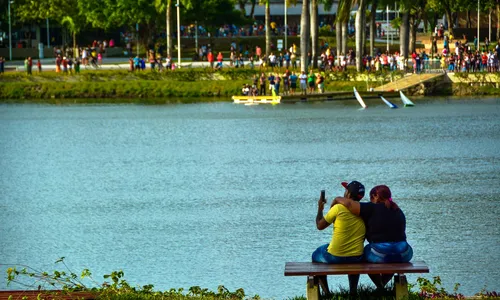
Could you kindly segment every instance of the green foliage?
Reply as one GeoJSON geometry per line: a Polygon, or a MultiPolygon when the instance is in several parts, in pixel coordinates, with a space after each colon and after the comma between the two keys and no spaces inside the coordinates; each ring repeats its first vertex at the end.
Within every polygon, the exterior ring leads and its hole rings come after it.
{"type": "MultiPolygon", "coordinates": [[[[225,286],[219,285],[216,292],[199,286],[192,286],[186,291],[182,288],[177,289],[173,288],[167,291],[155,291],[153,285],[133,286],[125,280],[123,271],[114,271],[103,276],[105,282],[97,282],[92,278],[92,274],[87,268],[78,274],[70,270],[62,257],[55,263],[63,265],[64,269],[51,272],[38,271],[26,266],[21,266],[20,270],[16,267],[7,268],[7,281],[8,285],[15,283],[20,284],[27,290],[61,290],[65,293],[78,292],[91,292],[99,300],[192,300],[196,299],[215,300],[261,300],[259,295],[247,296],[242,288],[232,291],[228,290],[225,286]]],[[[464,299],[463,295],[457,292],[460,285],[456,284],[452,293],[447,292],[441,285],[440,276],[436,276],[431,280],[419,277],[416,284],[410,284],[408,300],[439,299],[464,299]],[[419,289],[415,292],[411,290],[415,287],[419,289]]],[[[374,287],[361,285],[358,289],[357,299],[394,299],[394,291],[392,285],[380,290],[374,287]]],[[[333,291],[330,299],[353,299],[348,290],[341,287],[339,291],[333,291]]],[[[482,299],[500,299],[496,292],[484,289],[476,295],[482,299]]],[[[287,299],[290,300],[305,300],[304,295],[287,299]]],[[[12,295],[9,300],[13,299],[12,295]]]]}
{"type": "Polygon", "coordinates": [[[330,25],[326,25],[324,26],[319,28],[319,36],[326,37],[335,37],[335,31],[332,31],[332,29],[330,25]]]}
{"type": "Polygon", "coordinates": [[[191,287],[186,294],[183,289],[171,289],[165,292],[155,291],[153,285],[133,286],[125,280],[123,271],[114,271],[102,277],[106,280],[111,280],[99,283],[92,278],[92,274],[88,269],[84,269],[79,275],[71,271],[64,261],[64,256],[55,262],[64,266],[64,271],[55,270],[51,273],[39,271],[23,265],[21,271],[15,267],[7,268],[7,281],[8,285],[14,283],[22,285],[27,289],[42,290],[61,290],[65,293],[78,292],[93,292],[99,300],[154,300],[177,299],[194,299],[221,300],[225,299],[238,300],[248,299],[251,300],[258,300],[261,298],[257,295],[246,297],[244,290],[240,288],[232,292],[222,285],[218,286],[217,293],[198,286],[191,287]],[[91,285],[86,284],[82,279],[90,279],[91,285]]]}
{"type": "Polygon", "coordinates": [[[401,25],[401,21],[402,21],[400,17],[398,17],[394,18],[394,19],[390,21],[392,27],[396,29],[396,30],[400,30],[399,29],[401,25]]]}

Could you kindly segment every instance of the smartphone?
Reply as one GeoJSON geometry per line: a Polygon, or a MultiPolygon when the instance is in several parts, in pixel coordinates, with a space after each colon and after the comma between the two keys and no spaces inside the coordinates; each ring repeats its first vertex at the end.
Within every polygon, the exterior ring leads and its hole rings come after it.
{"type": "Polygon", "coordinates": [[[320,200],[321,198],[323,202],[326,202],[325,194],[325,190],[321,190],[320,200]]]}

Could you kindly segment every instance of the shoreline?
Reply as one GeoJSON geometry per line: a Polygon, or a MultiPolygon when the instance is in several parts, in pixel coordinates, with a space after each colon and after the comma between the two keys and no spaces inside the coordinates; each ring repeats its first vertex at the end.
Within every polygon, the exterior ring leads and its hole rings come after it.
{"type": "MultiPolygon", "coordinates": [[[[52,72],[45,72],[28,75],[18,72],[11,72],[0,75],[0,103],[122,103],[155,104],[205,102],[232,102],[231,96],[241,94],[241,87],[245,84],[251,84],[253,76],[257,76],[260,72],[280,74],[284,73],[286,69],[231,68],[215,71],[209,68],[184,68],[175,71],[159,72],[149,70],[132,72],[124,70],[101,70],[95,71],[83,70],[78,74],[64,74],[52,72]]],[[[450,73],[438,80],[423,82],[413,87],[402,90],[409,96],[500,96],[500,73],[450,73]]],[[[352,70],[344,72],[326,72],[325,92],[345,93],[352,92],[354,87],[361,93],[368,96],[371,92],[367,91],[393,81],[404,80],[407,73],[386,71],[370,73],[358,73],[352,70]]],[[[334,98],[322,100],[337,100],[334,98]]],[[[297,90],[296,95],[301,93],[297,90]]]]}

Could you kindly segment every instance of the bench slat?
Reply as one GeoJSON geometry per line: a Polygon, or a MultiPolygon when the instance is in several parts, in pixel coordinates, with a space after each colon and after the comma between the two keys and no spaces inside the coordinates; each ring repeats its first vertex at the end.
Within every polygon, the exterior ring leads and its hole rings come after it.
{"type": "Polygon", "coordinates": [[[398,273],[402,274],[409,273],[429,273],[429,267],[422,261],[415,261],[417,262],[403,263],[385,263],[381,264],[369,263],[343,264],[330,264],[307,262],[286,262],[284,276],[297,276],[310,275],[314,276],[319,275],[331,275],[354,274],[383,274],[398,273]]]}

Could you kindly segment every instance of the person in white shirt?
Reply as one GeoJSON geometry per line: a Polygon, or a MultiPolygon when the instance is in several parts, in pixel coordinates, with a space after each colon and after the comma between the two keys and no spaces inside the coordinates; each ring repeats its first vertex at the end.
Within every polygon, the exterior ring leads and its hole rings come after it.
{"type": "Polygon", "coordinates": [[[305,95],[307,91],[307,76],[305,72],[306,71],[302,71],[301,75],[299,75],[300,84],[301,94],[303,94],[305,95]]]}
{"type": "Polygon", "coordinates": [[[242,89],[242,93],[244,96],[248,96],[250,91],[250,90],[249,86],[245,84],[242,89]]]}
{"type": "Polygon", "coordinates": [[[394,61],[394,57],[391,55],[388,56],[388,61],[390,68],[391,72],[393,69],[394,61]]]}
{"type": "Polygon", "coordinates": [[[86,49],[83,49],[82,54],[82,63],[85,65],[87,65],[87,59],[88,53],[86,49]]]}
{"type": "Polygon", "coordinates": [[[276,64],[276,55],[275,57],[274,53],[271,53],[269,56],[269,62],[271,67],[274,68],[276,64]]]}

